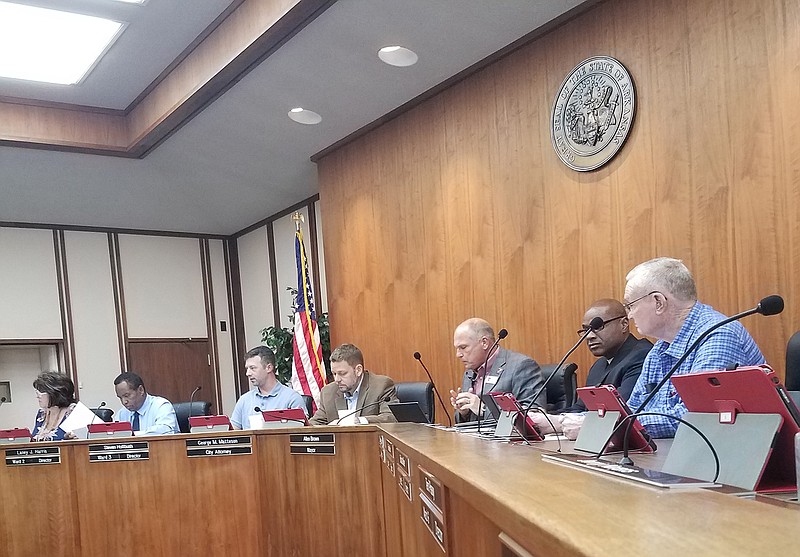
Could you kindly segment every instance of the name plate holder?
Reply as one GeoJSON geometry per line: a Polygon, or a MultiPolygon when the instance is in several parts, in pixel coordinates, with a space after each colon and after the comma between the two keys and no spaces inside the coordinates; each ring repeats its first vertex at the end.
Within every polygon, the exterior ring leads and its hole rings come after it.
{"type": "Polygon", "coordinates": [[[215,437],[187,439],[185,442],[187,457],[212,457],[242,455],[248,455],[252,454],[252,436],[248,435],[236,435],[238,436],[215,437]]]}
{"type": "Polygon", "coordinates": [[[14,448],[5,450],[5,461],[7,467],[18,466],[47,465],[50,464],[60,464],[60,447],[54,446],[46,447],[34,446],[24,449],[14,448]]]}
{"type": "Polygon", "coordinates": [[[420,518],[443,552],[447,554],[447,536],[443,487],[440,481],[436,477],[421,466],[418,466],[418,470],[420,479],[419,494],[420,506],[420,518]]]}
{"type": "Polygon", "coordinates": [[[31,433],[29,429],[25,428],[14,428],[12,429],[0,430],[0,444],[12,444],[27,443],[31,442],[31,433]]]}
{"type": "Polygon", "coordinates": [[[331,433],[324,433],[320,434],[290,434],[290,455],[296,455],[333,456],[335,456],[335,434],[331,433]]]}
{"type": "Polygon", "coordinates": [[[104,422],[100,423],[90,424],[87,426],[89,439],[97,439],[125,437],[129,437],[133,436],[132,426],[130,422],[113,422],[107,423],[104,422]]]}
{"type": "Polygon", "coordinates": [[[108,443],[88,445],[89,462],[111,462],[145,460],[149,460],[149,442],[139,441],[138,442],[108,443]]]}

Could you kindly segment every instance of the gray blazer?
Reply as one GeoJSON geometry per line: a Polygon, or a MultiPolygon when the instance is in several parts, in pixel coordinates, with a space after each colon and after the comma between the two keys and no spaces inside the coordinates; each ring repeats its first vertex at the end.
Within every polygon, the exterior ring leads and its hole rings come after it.
{"type": "MultiPolygon", "coordinates": [[[[527,356],[506,349],[500,348],[490,371],[484,383],[484,394],[495,391],[512,393],[524,408],[529,404],[533,396],[544,384],[544,380],[541,369],[537,362],[527,356]]],[[[467,391],[474,386],[474,381],[470,377],[474,373],[473,370],[465,370],[461,390],[467,391]]],[[[465,417],[456,411],[456,422],[477,421],[477,415],[470,411],[465,417]]],[[[546,404],[546,393],[543,389],[537,400],[537,404],[544,408],[546,404]]],[[[489,410],[484,406],[484,419],[491,418],[489,410]]]]}

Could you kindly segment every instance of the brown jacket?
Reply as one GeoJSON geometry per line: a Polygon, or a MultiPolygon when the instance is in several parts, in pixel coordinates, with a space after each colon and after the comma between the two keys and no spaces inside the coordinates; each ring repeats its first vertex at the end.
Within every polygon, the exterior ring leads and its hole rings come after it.
{"type": "MultiPolygon", "coordinates": [[[[355,413],[356,417],[364,416],[369,423],[388,422],[396,421],[388,406],[388,402],[397,402],[394,383],[392,379],[386,376],[373,374],[365,370],[363,376],[358,399],[356,405],[357,410],[363,408],[363,412],[355,413]],[[380,404],[376,404],[380,400],[385,400],[380,404]],[[389,401],[385,401],[388,395],[389,401]]],[[[347,410],[346,400],[334,381],[325,386],[320,393],[320,404],[314,416],[309,420],[312,425],[324,425],[339,418],[339,410],[347,410]]]]}

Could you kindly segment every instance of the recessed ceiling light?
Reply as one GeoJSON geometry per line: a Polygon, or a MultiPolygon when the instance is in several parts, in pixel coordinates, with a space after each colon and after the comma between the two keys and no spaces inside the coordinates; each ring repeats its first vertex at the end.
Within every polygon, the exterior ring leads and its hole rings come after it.
{"type": "Polygon", "coordinates": [[[87,74],[122,29],[122,23],[96,17],[25,5],[0,2],[0,57],[0,77],[4,77],[67,85],[76,84],[87,74]]]}
{"type": "Polygon", "coordinates": [[[418,55],[411,50],[401,46],[387,46],[382,48],[378,51],[378,55],[381,60],[386,63],[393,66],[404,67],[414,65],[418,60],[418,55]]]}
{"type": "Polygon", "coordinates": [[[298,123],[309,125],[317,124],[321,122],[322,118],[319,114],[313,111],[298,107],[290,110],[288,114],[289,118],[298,123]]]}

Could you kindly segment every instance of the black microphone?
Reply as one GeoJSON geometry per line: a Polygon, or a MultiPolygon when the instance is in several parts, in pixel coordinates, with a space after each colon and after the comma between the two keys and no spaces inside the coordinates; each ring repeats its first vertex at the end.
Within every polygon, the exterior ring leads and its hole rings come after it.
{"type": "MultiPolygon", "coordinates": [[[[657,393],[677,371],[684,362],[713,331],[727,324],[753,314],[757,313],[767,316],[781,313],[784,308],[784,301],[780,295],[771,295],[764,298],[753,308],[739,313],[715,323],[703,332],[686,350],[662,379],[650,392],[644,400],[636,409],[629,418],[631,424],[635,416],[642,414],[647,404],[651,402],[657,393]]],[[[628,454],[627,434],[623,440],[624,447],[623,456],[620,462],[633,463],[628,454]]],[[[612,438],[610,436],[601,451],[601,455],[612,438]]],[[[612,433],[612,437],[622,425],[621,422],[612,433]]]]}
{"type": "Polygon", "coordinates": [[[498,337],[488,351],[483,365],[484,371],[484,375],[480,390],[477,420],[477,431],[479,436],[481,433],[481,425],[483,414],[483,398],[485,385],[490,370],[487,369],[488,361],[494,351],[499,345],[500,341],[507,337],[508,333],[507,329],[503,328],[498,332],[498,337]]]}
{"type": "Polygon", "coordinates": [[[444,413],[448,419],[449,426],[452,427],[452,419],[449,410],[445,405],[442,398],[440,393],[429,371],[422,360],[420,352],[414,352],[413,356],[420,364],[425,371],[432,385],[434,391],[439,401],[442,406],[444,413]]]}
{"type": "Polygon", "coordinates": [[[1,405],[7,401],[6,397],[4,396],[2,397],[0,397],[0,405],[1,405]]]}
{"type": "Polygon", "coordinates": [[[97,408],[102,408],[106,406],[107,405],[106,401],[101,401],[97,408]]]}
{"type": "Polygon", "coordinates": [[[337,419],[337,425],[341,423],[344,419],[348,418],[353,415],[363,411],[365,409],[379,405],[385,402],[389,402],[392,397],[389,393],[377,401],[366,405],[351,412],[337,419]]]}
{"type": "Polygon", "coordinates": [[[566,360],[580,345],[587,338],[589,334],[603,328],[604,324],[602,317],[596,315],[590,322],[587,329],[576,343],[570,348],[551,373],[545,380],[541,387],[536,392],[524,410],[524,417],[529,412],[542,392],[546,389],[546,386],[549,382],[557,373],[566,360]]]}

